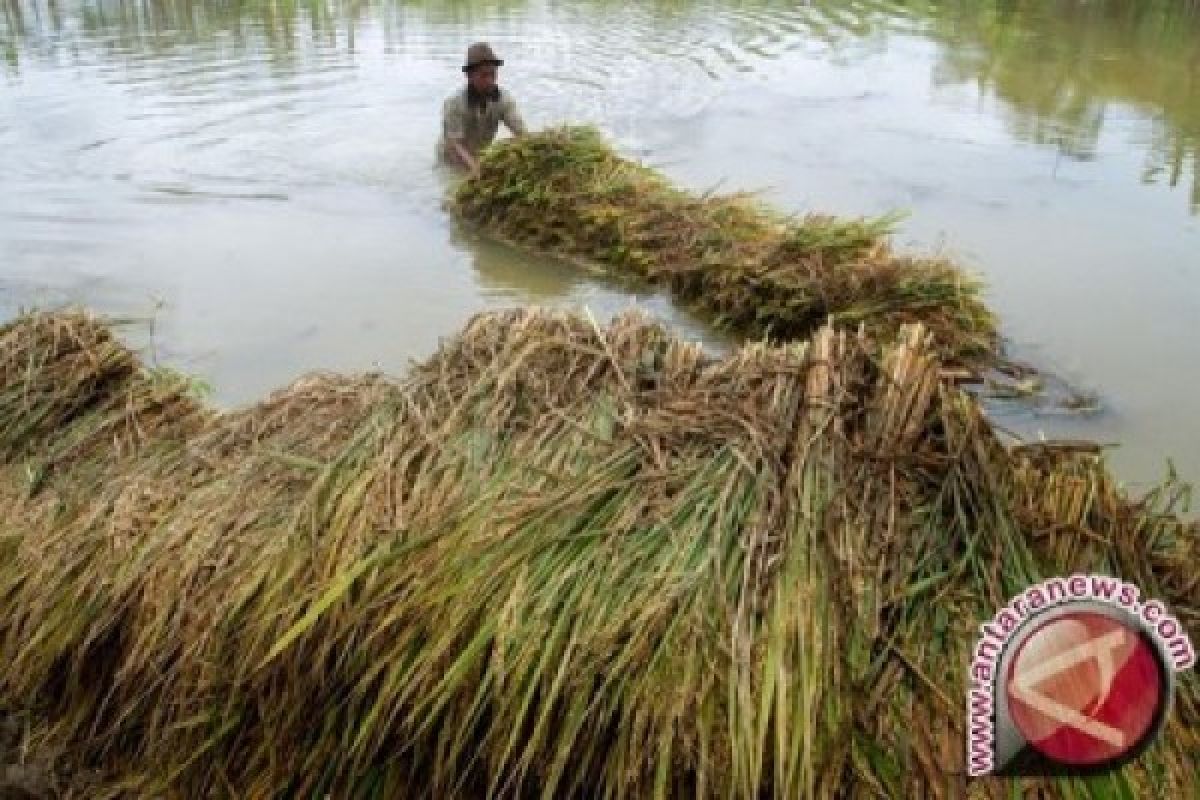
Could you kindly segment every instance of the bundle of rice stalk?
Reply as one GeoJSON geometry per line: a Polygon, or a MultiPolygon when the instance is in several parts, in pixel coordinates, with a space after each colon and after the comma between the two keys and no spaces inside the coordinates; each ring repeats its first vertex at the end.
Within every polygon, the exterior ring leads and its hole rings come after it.
{"type": "MultiPolygon", "coordinates": [[[[1079,448],[1009,448],[996,437],[973,399],[939,378],[938,349],[923,326],[907,326],[885,347],[860,333],[821,328],[809,342],[748,345],[718,360],[632,314],[603,327],[567,313],[519,311],[480,315],[402,382],[312,376],[238,413],[213,415],[178,394],[158,407],[180,410],[115,447],[77,447],[31,488],[26,467],[57,440],[86,441],[91,431],[130,430],[130,408],[112,396],[146,397],[155,379],[86,316],[27,315],[0,331],[2,417],[20,433],[4,443],[0,488],[10,511],[0,519],[0,708],[23,709],[43,720],[35,739],[102,773],[107,794],[134,797],[744,797],[1010,796],[1011,785],[965,780],[963,736],[966,663],[978,624],[1031,580],[1086,569],[1129,577],[1169,603],[1194,638],[1200,631],[1200,531],[1180,520],[1173,486],[1136,500],[1118,491],[1098,455],[1079,448]],[[115,389],[86,371],[125,363],[115,389]],[[27,422],[57,414],[55,435],[27,422]],[[60,330],[93,349],[63,348],[60,330]],[[31,390],[61,381],[77,394],[31,390]]],[[[1150,751],[1108,779],[1028,781],[1043,797],[1192,796],[1197,790],[1198,685],[1190,675],[1180,686],[1166,733],[1150,751]]]]}
{"type": "Polygon", "coordinates": [[[745,196],[692,195],[673,187],[660,173],[619,156],[593,128],[564,128],[499,142],[482,155],[480,175],[459,185],[450,204],[458,216],[509,242],[619,274],[633,275],[668,287],[678,299],[726,328],[779,341],[805,338],[829,320],[863,325],[869,333],[887,341],[905,324],[920,323],[933,333],[945,362],[976,369],[999,363],[994,318],[980,300],[980,284],[945,259],[904,256],[891,251],[886,238],[896,217],[854,220],[815,215],[788,218],[745,196]]]}

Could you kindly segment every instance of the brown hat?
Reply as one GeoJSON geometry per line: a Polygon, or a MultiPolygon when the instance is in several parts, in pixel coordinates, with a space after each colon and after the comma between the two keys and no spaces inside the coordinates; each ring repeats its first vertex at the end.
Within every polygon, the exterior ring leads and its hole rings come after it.
{"type": "Polygon", "coordinates": [[[467,72],[477,66],[486,65],[501,66],[504,62],[496,56],[490,45],[485,42],[477,42],[469,47],[467,54],[466,63],[462,68],[463,72],[467,72]]]}

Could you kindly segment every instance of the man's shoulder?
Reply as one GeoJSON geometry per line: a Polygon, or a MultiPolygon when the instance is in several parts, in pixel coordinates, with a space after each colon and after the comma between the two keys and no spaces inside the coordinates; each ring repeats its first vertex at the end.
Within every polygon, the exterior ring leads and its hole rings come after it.
{"type": "Polygon", "coordinates": [[[445,99],[443,106],[444,110],[450,110],[465,109],[467,105],[467,93],[466,89],[461,89],[456,91],[445,99]]]}

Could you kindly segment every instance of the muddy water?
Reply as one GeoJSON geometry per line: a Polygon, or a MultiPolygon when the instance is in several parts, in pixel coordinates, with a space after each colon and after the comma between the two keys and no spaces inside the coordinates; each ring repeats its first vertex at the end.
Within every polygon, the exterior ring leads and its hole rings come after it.
{"type": "Polygon", "coordinates": [[[985,276],[1014,349],[1099,395],[1104,411],[1081,417],[1013,411],[1002,422],[1023,431],[1121,442],[1113,457],[1123,476],[1136,483],[1160,476],[1170,455],[1186,478],[1200,479],[1200,176],[1200,8],[1183,0],[889,2],[850,0],[804,3],[443,0],[436,2],[0,0],[0,316],[24,306],[77,301],[108,311],[154,317],[144,341],[155,358],[206,377],[220,403],[243,404],[310,368],[402,370],[479,309],[528,303],[588,307],[600,319],[633,304],[714,345],[722,340],[657,294],[584,276],[570,267],[523,256],[459,231],[438,207],[449,179],[430,162],[440,102],[462,80],[457,68],[468,41],[487,37],[509,62],[501,74],[534,126],[583,120],[603,127],[621,147],[693,188],[760,189],[778,206],[851,214],[909,210],[898,240],[906,247],[945,250],[985,276]]]}

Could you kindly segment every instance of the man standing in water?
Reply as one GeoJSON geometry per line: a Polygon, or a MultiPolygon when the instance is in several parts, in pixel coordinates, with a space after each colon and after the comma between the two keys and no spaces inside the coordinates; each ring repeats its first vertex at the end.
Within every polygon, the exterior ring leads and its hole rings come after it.
{"type": "Polygon", "coordinates": [[[442,140],[439,145],[439,154],[443,162],[466,167],[474,175],[478,173],[478,156],[481,150],[492,142],[501,121],[516,137],[524,134],[525,126],[512,96],[497,85],[498,67],[503,64],[487,43],[481,42],[469,46],[465,65],[461,68],[467,77],[467,87],[448,98],[444,103],[442,140]]]}

